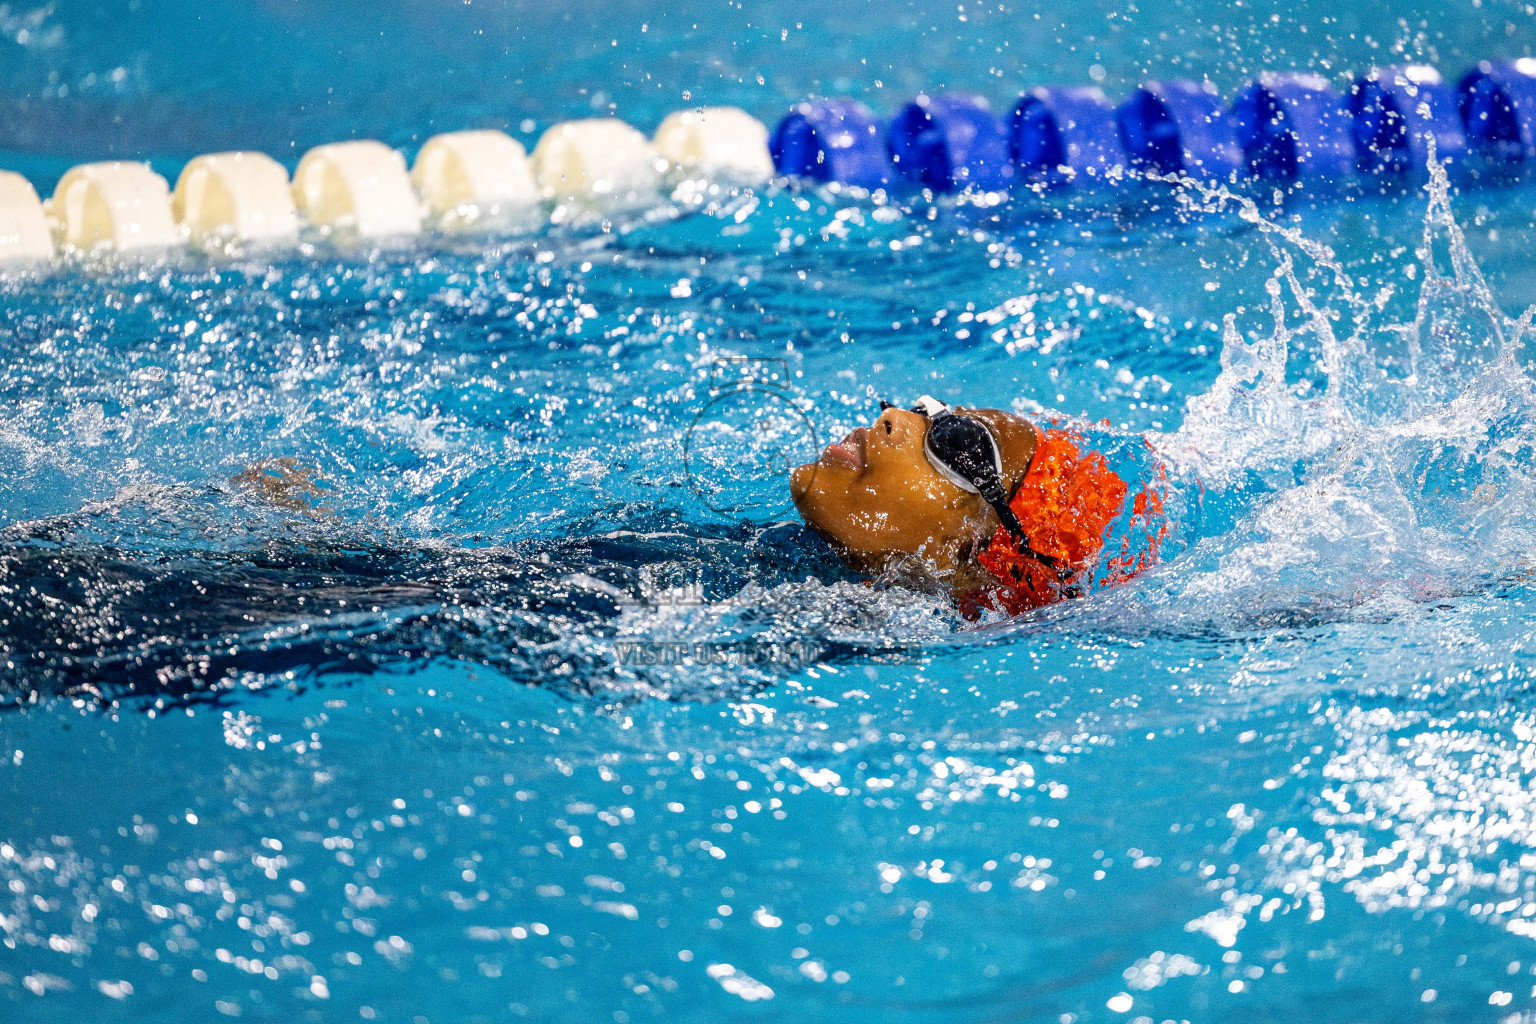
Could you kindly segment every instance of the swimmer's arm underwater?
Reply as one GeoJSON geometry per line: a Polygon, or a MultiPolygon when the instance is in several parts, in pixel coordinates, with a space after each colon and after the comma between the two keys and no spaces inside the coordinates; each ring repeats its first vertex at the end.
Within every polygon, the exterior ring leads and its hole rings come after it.
{"type": "Polygon", "coordinates": [[[239,489],[253,494],[278,507],[313,514],[325,512],[324,506],[320,504],[328,490],[320,481],[314,469],[288,457],[261,460],[248,466],[231,478],[231,483],[239,489]]]}

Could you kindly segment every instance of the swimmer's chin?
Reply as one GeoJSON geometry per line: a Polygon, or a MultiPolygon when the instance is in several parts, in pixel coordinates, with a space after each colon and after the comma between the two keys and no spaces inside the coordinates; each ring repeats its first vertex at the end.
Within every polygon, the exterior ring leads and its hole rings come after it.
{"type": "Polygon", "coordinates": [[[818,461],[794,467],[789,476],[789,488],[790,496],[803,521],[814,531],[832,541],[836,547],[843,548],[834,538],[832,522],[838,517],[827,508],[826,494],[815,486],[819,474],[826,472],[829,467],[818,461]]]}
{"type": "Polygon", "coordinates": [[[828,542],[845,562],[852,564],[856,560],[848,549],[834,534],[818,513],[820,507],[815,498],[813,487],[817,474],[823,467],[818,462],[797,466],[791,472],[789,479],[790,496],[803,521],[810,530],[828,542]]]}
{"type": "Polygon", "coordinates": [[[817,466],[814,462],[795,467],[790,474],[789,483],[790,495],[803,517],[805,513],[805,509],[802,503],[809,491],[815,477],[817,466]]]}

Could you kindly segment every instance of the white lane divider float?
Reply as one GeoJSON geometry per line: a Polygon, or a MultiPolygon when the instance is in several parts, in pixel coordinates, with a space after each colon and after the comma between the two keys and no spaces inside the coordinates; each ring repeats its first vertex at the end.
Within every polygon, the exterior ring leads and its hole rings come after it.
{"type": "Polygon", "coordinates": [[[437,226],[450,230],[475,224],[527,229],[555,203],[552,219],[560,222],[574,208],[633,208],[658,201],[665,177],[681,175],[690,186],[716,178],[730,184],[761,184],[775,174],[765,126],[737,107],[704,107],[673,113],[657,130],[654,141],[617,118],[598,118],[560,123],[545,131],[531,157],[516,139],[495,130],[449,132],[427,140],[409,173],[401,153],[375,140],[320,145],[305,154],[290,182],[282,165],[262,152],[230,152],[198,156],[184,167],[173,193],[163,178],[141,162],[105,162],[80,165],[67,172],[44,203],[24,176],[0,170],[0,261],[48,260],[58,248],[125,250],[174,246],[186,240],[270,241],[297,237],[301,223],[373,237],[419,233],[429,214],[437,226]]]}
{"type": "Polygon", "coordinates": [[[685,173],[723,176],[742,184],[758,184],[771,178],[775,171],[769,148],[767,127],[741,109],[733,107],[707,107],[675,112],[666,118],[655,133],[654,144],[661,157],[671,165],[685,173]]]}
{"type": "Polygon", "coordinates": [[[181,240],[172,212],[169,188],[164,178],[142,163],[113,161],[80,165],[69,170],[59,182],[49,205],[63,243],[83,250],[107,248],[117,251],[173,246],[181,240]]]}
{"type": "Polygon", "coordinates": [[[47,260],[54,255],[53,240],[42,205],[32,184],[22,175],[12,172],[0,172],[0,260],[47,260]]]}
{"type": "Polygon", "coordinates": [[[530,219],[540,202],[539,191],[525,147],[504,132],[492,130],[448,132],[429,139],[419,151],[411,172],[412,182],[434,216],[446,228],[460,227],[489,220],[530,219]]]}
{"type": "Polygon", "coordinates": [[[232,152],[200,156],[188,163],[178,179],[172,198],[173,214],[194,239],[230,238],[242,241],[262,241],[294,237],[298,230],[298,218],[286,170],[270,156],[257,152],[232,152]]]}
{"type": "Polygon", "coordinates": [[[293,196],[300,214],[316,227],[352,230],[364,238],[419,233],[423,220],[420,200],[413,189],[402,154],[380,142],[364,140],[321,145],[304,154],[293,177],[293,196]]]}
{"type": "Polygon", "coordinates": [[[631,205],[655,200],[666,164],[643,134],[617,118],[576,120],[555,125],[547,130],[537,143],[532,158],[535,176],[543,197],[552,200],[575,200],[598,204],[631,205]]]}

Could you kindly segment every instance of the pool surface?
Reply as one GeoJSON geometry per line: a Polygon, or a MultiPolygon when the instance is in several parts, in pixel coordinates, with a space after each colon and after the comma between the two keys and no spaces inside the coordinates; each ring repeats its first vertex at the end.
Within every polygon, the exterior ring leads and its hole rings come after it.
{"type": "MultiPolygon", "coordinates": [[[[312,237],[290,250],[84,258],[0,279],[0,1020],[26,1021],[770,1021],[1528,1021],[1536,1008],[1536,591],[1536,389],[1523,311],[1536,300],[1536,182],[1512,175],[1217,196],[1135,183],[1112,193],[876,199],[791,184],[731,189],[513,236],[455,235],[376,245],[312,237]],[[783,471],[893,402],[926,393],[1145,436],[1172,467],[1178,555],[1134,583],[1007,622],[966,623],[942,598],[853,576],[793,515],[783,471]]],[[[644,130],[689,103],[735,103],[769,124],[806,95],[850,95],[887,114],[921,88],[968,88],[1004,107],[1028,85],[1100,82],[1115,99],[1146,78],[1207,75],[1227,94],[1267,68],[1343,76],[1391,59],[1462,68],[1532,53],[1536,13],[1503,0],[1371,6],[1329,3],[793,4],[324,3],[59,3],[0,6],[0,166],[25,173],[42,193],[83,159],[145,158],[167,176],[204,151],[263,148],[289,166],[316,143],[373,136],[410,153],[435,131],[498,126],[529,144],[557,120],[612,112],[644,130]]]]}

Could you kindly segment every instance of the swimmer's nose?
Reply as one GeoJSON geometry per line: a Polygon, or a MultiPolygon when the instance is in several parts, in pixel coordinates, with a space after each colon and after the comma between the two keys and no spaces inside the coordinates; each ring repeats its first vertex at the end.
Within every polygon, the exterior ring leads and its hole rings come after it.
{"type": "Polygon", "coordinates": [[[884,410],[869,429],[866,444],[867,450],[872,453],[879,450],[890,450],[904,448],[914,444],[920,445],[927,427],[927,418],[909,411],[891,407],[884,410]]]}

